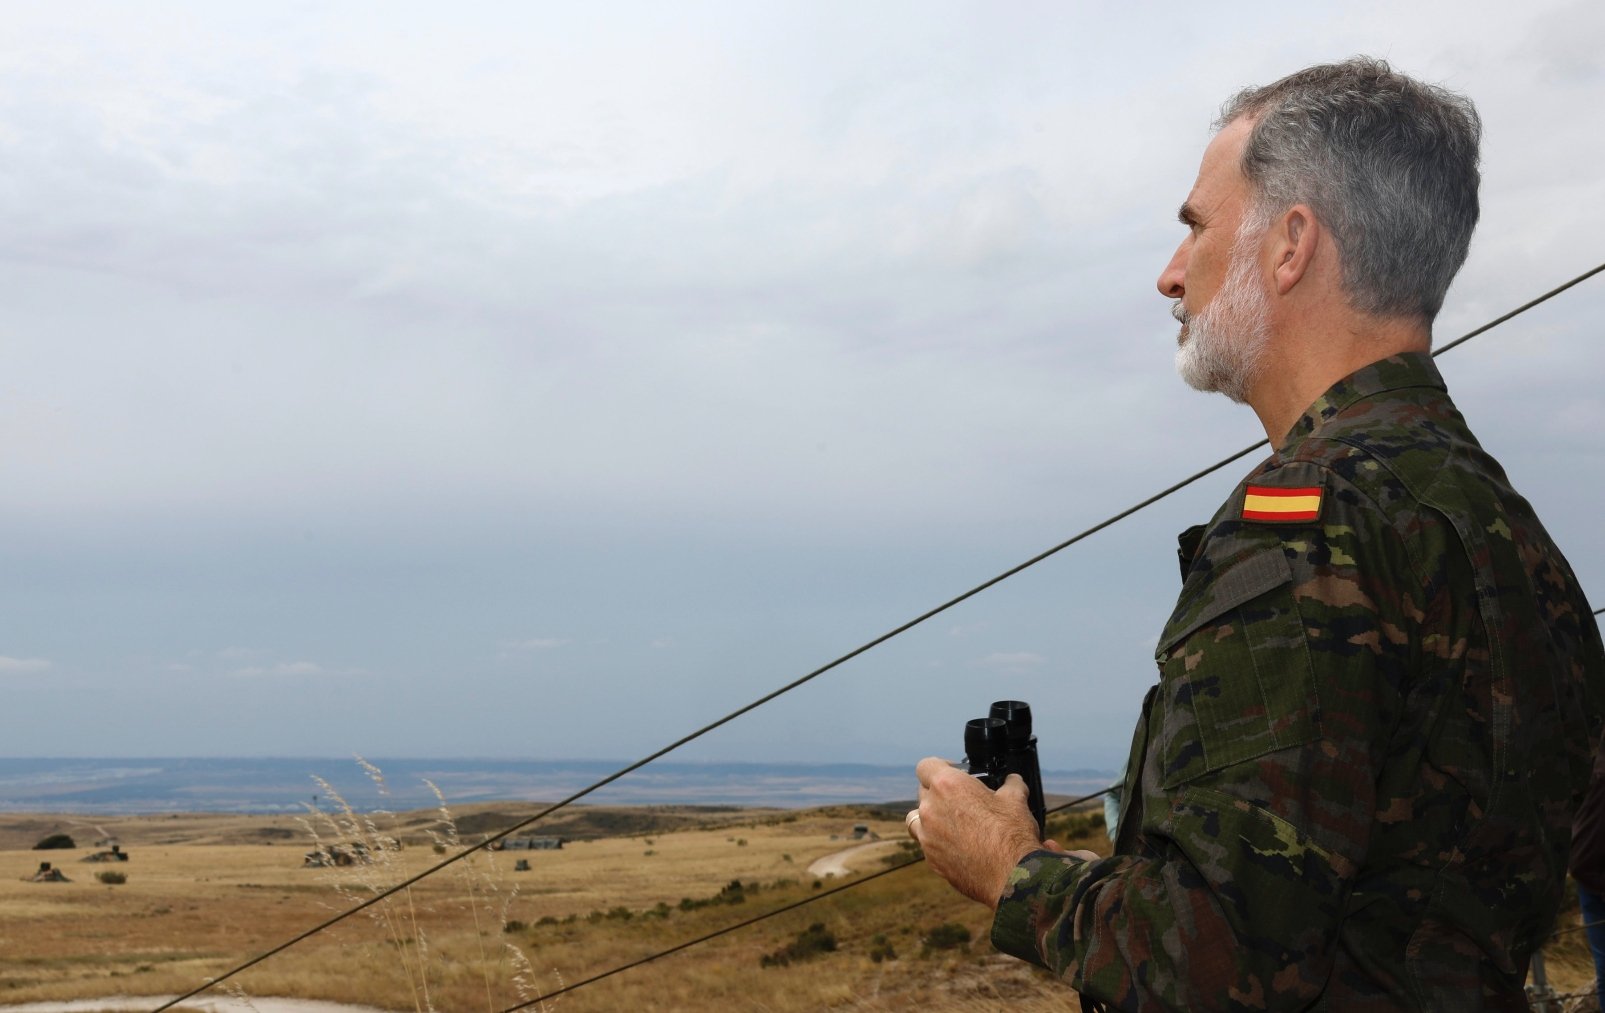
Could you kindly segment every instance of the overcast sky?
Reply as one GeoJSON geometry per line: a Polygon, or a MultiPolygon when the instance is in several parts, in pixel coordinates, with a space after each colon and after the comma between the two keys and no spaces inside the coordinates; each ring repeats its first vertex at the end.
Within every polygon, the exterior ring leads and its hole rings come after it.
{"type": "MultiPolygon", "coordinates": [[[[1597,52],[1605,11],[1599,2],[1302,4],[1234,14],[1221,5],[832,3],[765,4],[6,4],[0,56],[0,679],[6,695],[2,752],[13,756],[337,755],[634,758],[776,687],[1262,435],[1248,409],[1188,391],[1172,372],[1175,325],[1152,283],[1182,234],[1175,220],[1221,100],[1237,88],[1362,51],[1472,96],[1486,121],[1482,226],[1436,328],[1442,342],[1605,260],[1605,78],[1597,52]]],[[[962,723],[1001,696],[1031,701],[1048,765],[1112,767],[1122,759],[1177,587],[1174,532],[1208,517],[1250,463],[1244,461],[681,751],[679,759],[907,761],[960,750],[962,723]]],[[[1596,602],[1605,601],[1603,276],[1451,353],[1439,362],[1473,427],[1540,511],[1596,602]]]]}

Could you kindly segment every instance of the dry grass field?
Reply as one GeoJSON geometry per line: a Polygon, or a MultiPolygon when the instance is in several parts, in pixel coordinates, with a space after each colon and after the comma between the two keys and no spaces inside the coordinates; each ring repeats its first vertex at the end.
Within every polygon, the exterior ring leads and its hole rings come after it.
{"type": "MultiPolygon", "coordinates": [[[[865,822],[888,842],[884,854],[896,856],[904,834],[899,812],[845,806],[807,811],[576,807],[530,832],[571,838],[561,850],[480,852],[236,978],[245,996],[290,996],[366,1004],[392,1010],[496,1011],[827,889],[806,872],[810,862],[851,846],[851,826],[865,822]]],[[[428,811],[318,828],[324,845],[377,836],[401,841],[366,864],[327,868],[303,867],[313,837],[291,817],[189,815],[86,821],[44,815],[0,817],[0,1002],[181,993],[349,906],[357,899],[439,861],[431,835],[478,835],[516,823],[532,806],[465,808],[448,827],[428,811]],[[126,863],[82,863],[95,838],[114,834],[132,858],[126,863]],[[80,847],[70,851],[29,851],[30,845],[53,832],[71,833],[80,847]],[[63,868],[71,883],[24,882],[45,859],[63,868]],[[100,871],[124,872],[127,882],[110,886],[95,879],[100,871]]],[[[991,1008],[1031,1011],[1078,1009],[1072,993],[1034,969],[993,952],[986,941],[987,914],[915,866],[547,1001],[547,1010],[933,1010],[991,1008]],[[835,948],[771,967],[763,961],[822,934],[830,934],[835,948]],[[963,926],[971,943],[931,949],[925,937],[942,925],[963,926]]],[[[1550,954],[1550,978],[1566,991],[1590,978],[1580,933],[1562,935],[1550,954]]],[[[1070,845],[1104,846],[1100,820],[1088,813],[1057,831],[1070,845]]],[[[887,868],[877,853],[861,854],[852,876],[887,868]]]]}

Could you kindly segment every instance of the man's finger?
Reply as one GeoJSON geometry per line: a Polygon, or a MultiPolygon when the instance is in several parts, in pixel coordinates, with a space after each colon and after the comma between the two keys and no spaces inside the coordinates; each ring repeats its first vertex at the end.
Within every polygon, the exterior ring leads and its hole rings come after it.
{"type": "Polygon", "coordinates": [[[916,768],[916,775],[922,787],[930,787],[936,777],[944,770],[952,769],[951,762],[939,757],[927,757],[919,762],[916,768]]]}
{"type": "Polygon", "coordinates": [[[998,794],[1017,796],[1024,800],[1029,800],[1029,790],[1021,775],[1010,773],[1004,783],[998,790],[998,794]]]}

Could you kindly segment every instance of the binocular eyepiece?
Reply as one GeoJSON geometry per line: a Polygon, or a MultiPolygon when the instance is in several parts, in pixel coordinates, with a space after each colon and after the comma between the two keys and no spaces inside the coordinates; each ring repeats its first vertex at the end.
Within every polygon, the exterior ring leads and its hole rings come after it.
{"type": "Polygon", "coordinates": [[[1028,789],[1030,810],[1038,826],[1039,836],[1045,832],[1046,809],[1037,751],[1037,740],[1032,731],[1030,708],[1026,702],[1009,700],[993,702],[988,717],[972,719],[965,724],[964,743],[967,771],[993,790],[1000,788],[1009,774],[1020,774],[1028,789]]]}

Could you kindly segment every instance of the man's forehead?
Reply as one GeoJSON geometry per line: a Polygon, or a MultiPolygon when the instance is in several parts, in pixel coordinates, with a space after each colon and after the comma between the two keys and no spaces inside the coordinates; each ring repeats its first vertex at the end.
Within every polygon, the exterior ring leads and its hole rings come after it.
{"type": "Polygon", "coordinates": [[[1203,154],[1197,178],[1181,209],[1180,216],[1184,221],[1193,220],[1212,211],[1229,199],[1240,194],[1246,182],[1241,171],[1241,154],[1253,123],[1245,118],[1239,118],[1221,129],[1211,140],[1203,154]]]}

